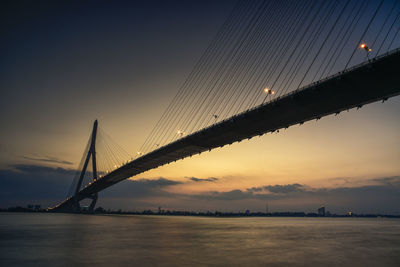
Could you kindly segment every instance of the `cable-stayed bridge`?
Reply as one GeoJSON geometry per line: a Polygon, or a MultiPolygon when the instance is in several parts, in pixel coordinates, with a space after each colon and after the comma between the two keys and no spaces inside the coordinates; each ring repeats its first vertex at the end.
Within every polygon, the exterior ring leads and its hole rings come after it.
{"type": "Polygon", "coordinates": [[[79,212],[80,208],[79,202],[84,199],[93,199],[88,210],[93,210],[96,203],[98,192],[125,179],[154,168],[222,146],[285,128],[353,108],[359,108],[366,104],[387,99],[400,94],[400,50],[392,47],[399,47],[400,1],[311,1],[239,1],[174,98],[137,153],[136,158],[132,158],[117,145],[102,131],[98,131],[96,121],[78,171],[66,200],[55,207],[53,211],[79,212]]]}

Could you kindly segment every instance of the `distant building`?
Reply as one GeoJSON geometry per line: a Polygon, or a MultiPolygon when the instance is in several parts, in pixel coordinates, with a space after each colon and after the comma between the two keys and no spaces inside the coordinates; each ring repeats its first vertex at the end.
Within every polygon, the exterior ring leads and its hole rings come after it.
{"type": "Polygon", "coordinates": [[[353,212],[352,211],[348,211],[347,214],[349,216],[353,216],[353,212]]]}
{"type": "Polygon", "coordinates": [[[325,207],[322,207],[318,209],[318,215],[321,216],[325,216],[325,207]]]}

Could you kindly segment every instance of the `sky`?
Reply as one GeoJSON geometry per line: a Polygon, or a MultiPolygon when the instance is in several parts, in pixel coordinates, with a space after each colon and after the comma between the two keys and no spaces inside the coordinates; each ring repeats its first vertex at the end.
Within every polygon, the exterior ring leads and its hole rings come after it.
{"type": "MultiPolygon", "coordinates": [[[[1,99],[0,125],[0,208],[17,205],[40,204],[45,207],[61,202],[67,193],[90,133],[93,121],[98,118],[100,127],[117,143],[131,155],[135,154],[233,8],[235,1],[149,1],[3,1],[1,11],[0,78],[1,99]]],[[[144,173],[111,187],[100,193],[98,205],[107,208],[131,210],[156,209],[160,206],[164,209],[242,211],[265,211],[267,203],[269,211],[314,211],[322,205],[332,212],[385,213],[400,214],[400,106],[400,97],[394,97],[383,103],[377,102],[361,108],[289,128],[276,134],[268,134],[185,159],[144,173]]]]}

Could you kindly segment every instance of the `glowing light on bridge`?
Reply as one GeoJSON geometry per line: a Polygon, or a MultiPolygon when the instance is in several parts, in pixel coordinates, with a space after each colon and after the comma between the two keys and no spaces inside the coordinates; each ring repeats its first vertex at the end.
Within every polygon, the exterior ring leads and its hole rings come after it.
{"type": "Polygon", "coordinates": [[[265,88],[264,91],[267,95],[268,94],[274,95],[275,93],[276,92],[268,88],[265,88]]]}
{"type": "Polygon", "coordinates": [[[368,47],[365,43],[362,43],[360,46],[360,48],[364,49],[368,52],[371,52],[372,50],[372,49],[368,47]]]}

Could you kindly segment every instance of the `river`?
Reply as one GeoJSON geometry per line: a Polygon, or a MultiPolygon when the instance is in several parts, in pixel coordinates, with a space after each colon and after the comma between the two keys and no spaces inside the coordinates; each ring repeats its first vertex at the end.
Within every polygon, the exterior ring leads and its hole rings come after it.
{"type": "Polygon", "coordinates": [[[256,217],[226,218],[170,216],[102,215],[57,214],[35,213],[0,213],[0,266],[180,266],[342,266],[400,266],[400,219],[372,218],[271,218],[256,217]]]}

